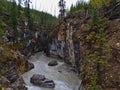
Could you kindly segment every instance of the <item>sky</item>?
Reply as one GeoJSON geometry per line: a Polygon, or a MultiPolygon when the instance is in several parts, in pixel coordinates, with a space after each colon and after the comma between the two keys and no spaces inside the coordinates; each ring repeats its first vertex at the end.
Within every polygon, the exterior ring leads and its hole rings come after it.
{"type": "MultiPolygon", "coordinates": [[[[59,9],[58,4],[59,0],[30,0],[32,1],[31,8],[41,11],[43,10],[44,11],[56,16],[58,16],[59,12],[59,9]]],[[[77,0],[65,0],[66,2],[66,8],[69,9],[71,8],[69,7],[73,4],[76,4],[77,0]]]]}
{"type": "MultiPolygon", "coordinates": [[[[59,12],[58,2],[61,0],[29,0],[33,3],[30,4],[30,8],[33,9],[35,9],[39,11],[43,11],[51,14],[54,16],[58,16],[59,12]]],[[[68,9],[69,10],[72,4],[75,5],[78,0],[65,0],[66,2],[66,9],[68,9]]],[[[86,2],[90,0],[81,0],[86,2]]],[[[19,0],[16,0],[17,3],[19,0]]]]}

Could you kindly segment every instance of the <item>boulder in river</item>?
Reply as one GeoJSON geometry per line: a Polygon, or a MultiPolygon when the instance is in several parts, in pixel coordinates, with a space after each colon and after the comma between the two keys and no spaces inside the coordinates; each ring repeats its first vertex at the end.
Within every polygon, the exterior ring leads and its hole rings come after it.
{"type": "Polygon", "coordinates": [[[48,66],[54,66],[58,65],[58,62],[56,61],[52,61],[48,63],[48,66]]]}
{"type": "Polygon", "coordinates": [[[43,75],[35,74],[31,77],[30,82],[33,83],[35,85],[48,88],[54,88],[55,86],[55,84],[53,80],[50,80],[44,77],[46,76],[43,75]]]}

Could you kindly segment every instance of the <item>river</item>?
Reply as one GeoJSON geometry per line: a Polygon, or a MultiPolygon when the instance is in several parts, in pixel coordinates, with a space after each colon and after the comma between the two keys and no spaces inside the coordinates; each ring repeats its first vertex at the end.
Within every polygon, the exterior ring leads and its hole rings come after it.
{"type": "Polygon", "coordinates": [[[23,74],[22,76],[25,82],[27,87],[28,87],[28,90],[78,90],[79,85],[80,87],[80,82],[81,82],[78,77],[77,77],[75,73],[72,72],[68,69],[71,67],[69,67],[60,60],[56,58],[48,57],[47,57],[42,53],[38,53],[34,55],[29,58],[29,61],[34,64],[35,67],[33,67],[35,68],[23,74]],[[30,83],[30,76],[31,78],[33,74],[40,74],[45,75],[45,77],[54,81],[55,83],[55,88],[53,89],[46,88],[35,86],[30,83]],[[58,65],[53,67],[49,66],[48,67],[48,62],[53,61],[51,60],[56,60],[58,61],[58,65]]]}

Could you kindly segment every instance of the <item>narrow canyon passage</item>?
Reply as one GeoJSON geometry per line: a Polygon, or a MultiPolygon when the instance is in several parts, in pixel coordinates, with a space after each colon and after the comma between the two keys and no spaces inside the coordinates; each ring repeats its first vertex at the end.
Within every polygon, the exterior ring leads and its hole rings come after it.
{"type": "Polygon", "coordinates": [[[30,57],[29,61],[34,64],[35,67],[33,67],[35,68],[27,72],[22,75],[27,87],[28,87],[28,90],[78,90],[81,81],[79,79],[75,74],[75,73],[70,70],[70,67],[69,67],[62,62],[62,61],[57,59],[57,58],[46,57],[43,53],[38,53],[30,57]],[[45,77],[54,81],[55,83],[55,88],[53,89],[46,88],[35,86],[30,83],[30,76],[31,78],[33,74],[38,74],[45,75],[45,77]],[[58,61],[58,65],[53,67],[48,66],[48,63],[53,60],[57,60],[58,61]]]}

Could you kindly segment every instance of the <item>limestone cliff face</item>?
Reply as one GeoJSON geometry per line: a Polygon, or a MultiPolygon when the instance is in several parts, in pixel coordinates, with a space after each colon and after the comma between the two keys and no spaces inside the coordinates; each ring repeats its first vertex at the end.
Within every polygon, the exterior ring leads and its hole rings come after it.
{"type": "Polygon", "coordinates": [[[57,40],[56,38],[54,39],[53,39],[50,45],[50,54],[53,55],[57,56],[61,58],[64,58],[64,46],[65,42],[62,40],[57,40]]]}
{"type": "MultiPolygon", "coordinates": [[[[74,67],[76,67],[76,62],[78,65],[78,61],[81,59],[80,56],[79,41],[76,42],[73,38],[74,38],[74,33],[78,33],[76,31],[80,28],[78,27],[77,27],[79,22],[81,22],[77,19],[73,20],[74,19],[66,19],[65,23],[64,21],[62,21],[60,22],[58,27],[59,27],[57,31],[58,31],[57,36],[57,37],[52,40],[51,46],[50,53],[54,55],[58,55],[59,57],[63,58],[66,63],[72,65],[74,67]]],[[[76,39],[79,39],[77,38],[79,37],[75,36],[76,39]]]]}
{"type": "MultiPolygon", "coordinates": [[[[56,47],[56,51],[59,56],[61,55],[64,59],[66,63],[71,64],[82,77],[84,77],[84,79],[83,83],[85,84],[90,83],[89,81],[92,76],[89,75],[90,73],[95,71],[96,69],[95,63],[93,63],[91,58],[88,58],[89,55],[95,51],[99,51],[98,45],[96,43],[96,36],[98,36],[97,28],[96,27],[92,27],[92,28],[86,23],[83,22],[83,20],[72,18],[68,18],[64,23],[60,23],[60,27],[58,31],[58,36],[54,42],[56,42],[57,45],[59,41],[60,42],[65,43],[61,45],[60,46],[58,45],[55,46],[59,46],[60,50],[57,48],[56,47]],[[59,53],[61,49],[62,53],[59,53]],[[84,65],[84,69],[82,68],[84,65]],[[81,74],[84,73],[83,75],[81,74]]],[[[103,47],[105,50],[109,50],[105,47],[108,46],[109,46],[111,50],[110,50],[109,54],[111,55],[107,56],[108,53],[104,53],[106,58],[105,60],[109,64],[108,68],[106,65],[105,68],[104,73],[102,73],[102,77],[104,77],[101,82],[102,82],[102,87],[107,88],[120,88],[119,86],[120,84],[120,75],[119,71],[120,73],[119,67],[120,69],[120,63],[119,65],[120,59],[120,40],[119,35],[120,37],[120,21],[117,19],[109,21],[103,19],[99,25],[103,25],[102,27],[106,26],[105,27],[105,37],[107,41],[103,44],[103,47]]],[[[100,67],[104,67],[104,64],[103,66],[100,67]]]]}
{"type": "Polygon", "coordinates": [[[73,28],[72,24],[71,26],[72,23],[68,21],[67,24],[65,32],[65,53],[64,51],[65,55],[65,62],[68,63],[72,64],[73,67],[75,63],[75,57],[74,50],[74,46],[72,38],[72,35],[74,31],[73,28]]]}
{"type": "Polygon", "coordinates": [[[75,69],[82,79],[83,80],[82,82],[85,86],[87,90],[88,90],[89,86],[90,86],[94,83],[95,85],[99,87],[99,84],[103,89],[104,90],[119,90],[120,88],[120,41],[120,17],[119,13],[120,3],[119,1],[116,5],[113,5],[108,8],[109,9],[111,10],[107,11],[109,12],[105,11],[105,16],[100,19],[97,25],[91,25],[92,21],[91,23],[92,19],[90,18],[83,18],[85,17],[78,18],[74,17],[74,14],[70,16],[67,16],[63,21],[59,22],[58,29],[57,27],[58,34],[56,38],[55,39],[54,44],[52,42],[51,46],[54,45],[53,47],[53,48],[56,47],[54,50],[50,50],[55,54],[64,58],[64,61],[74,67],[75,67],[75,69]],[[60,44],[63,43],[65,44],[60,44]]]}

